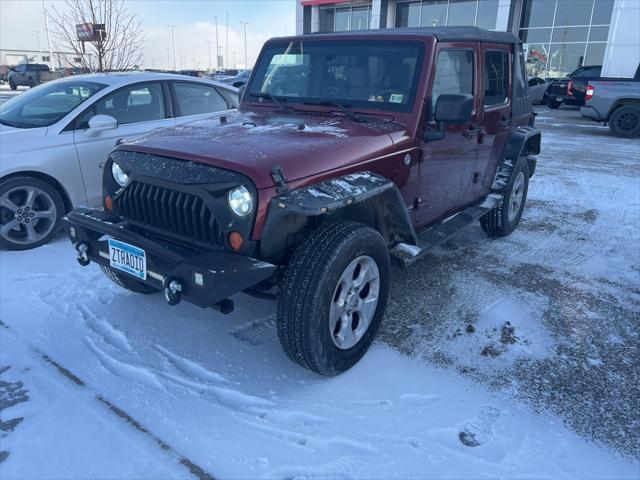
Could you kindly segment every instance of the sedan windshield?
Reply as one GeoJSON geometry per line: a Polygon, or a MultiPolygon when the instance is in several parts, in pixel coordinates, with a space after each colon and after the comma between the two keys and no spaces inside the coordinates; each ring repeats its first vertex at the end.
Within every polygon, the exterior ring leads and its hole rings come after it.
{"type": "Polygon", "coordinates": [[[50,126],[62,118],[79,105],[106,86],[99,83],[84,81],[68,81],[50,83],[32,89],[13,98],[0,106],[0,124],[18,128],[33,128],[50,126]]]}
{"type": "Polygon", "coordinates": [[[423,55],[424,45],[418,42],[372,41],[312,41],[295,41],[270,45],[261,57],[247,91],[249,100],[269,101],[269,95],[282,101],[296,103],[338,103],[346,107],[399,111],[412,111],[423,55]]]}

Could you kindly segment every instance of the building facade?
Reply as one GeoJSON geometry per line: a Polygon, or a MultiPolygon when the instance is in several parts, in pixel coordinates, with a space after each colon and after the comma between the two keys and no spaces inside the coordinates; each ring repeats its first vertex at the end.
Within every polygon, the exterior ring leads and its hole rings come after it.
{"type": "Polygon", "coordinates": [[[633,76],[640,60],[640,0],[351,0],[297,0],[297,34],[368,29],[428,26],[476,26],[492,30],[510,31],[518,35],[524,44],[527,60],[527,70],[530,75],[551,78],[563,77],[584,65],[603,65],[603,75],[620,77],[633,76]]]}
{"type": "Polygon", "coordinates": [[[82,66],[82,60],[78,54],[71,52],[53,51],[52,55],[47,51],[16,49],[0,49],[0,65],[4,65],[12,67],[22,63],[35,63],[48,65],[51,69],[74,68],[78,68],[82,66]]]}

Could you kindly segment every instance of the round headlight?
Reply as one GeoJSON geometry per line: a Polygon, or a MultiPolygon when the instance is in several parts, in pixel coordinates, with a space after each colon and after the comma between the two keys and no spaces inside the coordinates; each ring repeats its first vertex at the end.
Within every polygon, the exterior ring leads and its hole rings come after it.
{"type": "Polygon", "coordinates": [[[112,175],[117,184],[124,188],[128,180],[128,176],[121,168],[116,162],[112,162],[112,166],[111,171],[112,171],[112,175]]]}
{"type": "Polygon", "coordinates": [[[242,186],[235,188],[228,193],[228,204],[233,213],[241,217],[248,215],[253,209],[253,199],[251,194],[246,187],[242,186]]]}

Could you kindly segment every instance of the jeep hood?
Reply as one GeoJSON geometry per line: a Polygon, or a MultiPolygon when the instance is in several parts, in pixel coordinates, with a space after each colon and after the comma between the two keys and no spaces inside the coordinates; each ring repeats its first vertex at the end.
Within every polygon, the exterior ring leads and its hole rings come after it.
{"type": "Polygon", "coordinates": [[[214,116],[159,131],[147,136],[121,144],[118,149],[145,153],[193,161],[239,172],[249,177],[259,189],[275,185],[270,173],[274,165],[281,165],[287,181],[294,181],[390,153],[394,150],[393,138],[404,138],[405,126],[386,120],[372,120],[365,123],[355,122],[341,115],[333,115],[297,112],[293,114],[271,112],[267,114],[250,112],[234,112],[219,116],[214,116]]]}

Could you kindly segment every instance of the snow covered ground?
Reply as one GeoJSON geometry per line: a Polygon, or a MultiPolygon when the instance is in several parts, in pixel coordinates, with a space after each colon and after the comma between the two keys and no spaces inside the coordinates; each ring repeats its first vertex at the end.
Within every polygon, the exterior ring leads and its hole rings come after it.
{"type": "Polygon", "coordinates": [[[169,308],[160,296],[136,296],[114,287],[95,266],[80,268],[68,241],[63,238],[31,252],[0,252],[0,478],[242,478],[307,479],[336,478],[640,478],[640,362],[638,345],[640,300],[640,141],[616,139],[596,124],[576,122],[576,110],[542,111],[538,121],[545,131],[543,150],[520,229],[507,239],[488,241],[478,226],[468,229],[408,271],[394,270],[393,296],[377,343],[358,366],[340,377],[325,380],[290,364],[279,348],[272,303],[238,295],[234,314],[226,316],[186,304],[169,308]]]}

